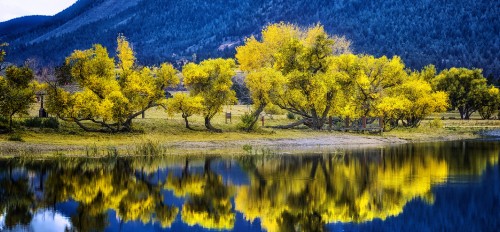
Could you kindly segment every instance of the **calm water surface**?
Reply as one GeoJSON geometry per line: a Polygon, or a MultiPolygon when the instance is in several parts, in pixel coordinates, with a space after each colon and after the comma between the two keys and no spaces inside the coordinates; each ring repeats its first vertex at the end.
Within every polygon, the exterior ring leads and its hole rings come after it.
{"type": "Polygon", "coordinates": [[[381,148],[338,150],[329,154],[229,156],[193,157],[180,156],[157,158],[126,158],[35,160],[18,159],[0,160],[0,231],[204,231],[223,230],[248,231],[500,231],[500,173],[498,163],[500,151],[500,142],[496,140],[470,141],[390,146],[381,148]]]}

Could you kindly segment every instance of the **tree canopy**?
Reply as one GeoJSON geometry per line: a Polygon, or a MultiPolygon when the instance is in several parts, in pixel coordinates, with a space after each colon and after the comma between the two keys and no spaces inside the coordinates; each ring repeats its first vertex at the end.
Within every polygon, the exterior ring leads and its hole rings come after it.
{"type": "Polygon", "coordinates": [[[433,82],[437,90],[445,91],[449,96],[450,104],[451,108],[458,110],[462,119],[469,119],[471,115],[479,109],[481,104],[481,100],[480,98],[481,94],[487,87],[487,83],[480,69],[455,68],[451,68],[442,71],[438,74],[433,82]]]}
{"type": "Polygon", "coordinates": [[[221,130],[212,126],[211,119],[218,113],[222,111],[224,105],[236,103],[236,95],[235,91],[231,89],[232,83],[231,79],[235,74],[235,61],[232,59],[219,59],[210,59],[202,61],[200,64],[190,63],[186,64],[183,68],[182,73],[184,77],[184,84],[188,89],[192,97],[199,96],[203,98],[204,106],[202,111],[205,121],[205,126],[209,131],[222,132],[221,130]]]}
{"type": "Polygon", "coordinates": [[[40,85],[34,79],[33,71],[27,67],[9,66],[5,71],[5,77],[0,76],[0,115],[1,115],[9,119],[9,129],[12,130],[13,124],[13,116],[17,114],[26,115],[30,107],[30,104],[35,102],[35,93],[37,89],[40,89],[40,85]]]}
{"type": "Polygon", "coordinates": [[[79,91],[71,92],[53,84],[49,89],[48,111],[56,115],[61,119],[74,122],[87,131],[105,131],[114,132],[131,130],[132,120],[148,109],[164,103],[165,99],[165,88],[175,86],[180,82],[176,74],[177,72],[171,64],[164,63],[157,67],[136,67],[134,53],[125,37],[121,36],[117,39],[117,50],[118,62],[108,55],[107,49],[98,44],[87,50],[76,50],[66,60],[66,65],[71,66],[71,75],[78,85],[79,91]],[[92,127],[83,122],[90,122],[98,127],[92,127]]]}

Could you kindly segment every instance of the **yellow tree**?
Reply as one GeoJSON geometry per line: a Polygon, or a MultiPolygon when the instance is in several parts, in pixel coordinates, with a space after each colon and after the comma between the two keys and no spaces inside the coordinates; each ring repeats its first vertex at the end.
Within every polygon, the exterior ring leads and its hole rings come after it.
{"type": "Polygon", "coordinates": [[[66,60],[66,64],[70,66],[71,75],[78,85],[80,89],[74,93],[53,85],[49,88],[48,111],[56,115],[61,119],[74,122],[86,131],[103,131],[107,132],[130,131],[132,126],[132,120],[148,109],[164,103],[165,99],[164,89],[179,84],[179,79],[172,65],[164,63],[159,67],[147,67],[139,68],[135,67],[133,52],[125,38],[121,35],[117,40],[118,45],[117,54],[119,59],[117,63],[109,55],[106,49],[100,45],[95,45],[90,49],[82,51],[78,50],[73,52],[66,60]],[[89,126],[83,122],[91,122],[99,128],[89,126]]]}
{"type": "Polygon", "coordinates": [[[248,132],[253,128],[263,110],[271,104],[271,100],[279,97],[277,96],[283,96],[283,89],[276,86],[284,85],[285,81],[284,76],[280,72],[275,70],[271,68],[264,68],[257,71],[251,72],[246,76],[245,81],[246,85],[250,92],[254,107],[256,107],[252,115],[252,120],[245,130],[248,132]]]}
{"type": "Polygon", "coordinates": [[[172,115],[175,113],[181,113],[182,118],[185,120],[185,127],[188,129],[193,130],[189,124],[188,117],[192,116],[192,115],[201,113],[203,110],[203,98],[200,96],[196,96],[192,97],[185,93],[174,93],[172,98],[167,99],[167,114],[172,115]]]}
{"type": "Polygon", "coordinates": [[[255,118],[265,106],[270,103],[288,111],[302,116],[303,120],[291,125],[297,125],[303,123],[314,129],[321,129],[326,121],[326,119],[334,105],[334,101],[342,87],[336,79],[336,74],[330,71],[331,63],[335,51],[349,51],[344,47],[349,45],[345,40],[330,36],[326,33],[321,25],[317,25],[304,30],[299,29],[296,25],[281,23],[269,25],[262,30],[262,42],[252,37],[246,40],[245,44],[237,49],[236,57],[240,64],[241,69],[249,73],[249,87],[255,106],[255,118]],[[256,81],[260,82],[254,86],[250,84],[256,81]],[[343,49],[333,49],[339,46],[343,49]]]}
{"type": "Polygon", "coordinates": [[[235,74],[235,61],[231,59],[219,59],[210,59],[202,61],[200,64],[190,63],[186,64],[183,68],[182,73],[184,77],[184,84],[190,91],[191,96],[199,96],[203,98],[204,105],[203,114],[205,121],[205,126],[208,130],[216,132],[221,132],[223,131],[211,125],[211,119],[219,112],[220,112],[225,104],[233,104],[236,100],[236,95],[235,91],[231,89],[232,83],[231,79],[235,74]]]}
{"type": "Polygon", "coordinates": [[[388,90],[386,96],[376,106],[377,111],[384,117],[385,121],[395,125],[401,120],[404,126],[411,127],[417,127],[425,117],[433,113],[446,111],[448,107],[448,95],[442,91],[434,91],[430,83],[428,82],[430,70],[435,69],[431,66],[429,66],[424,68],[421,72],[411,72],[402,84],[388,90]]]}
{"type": "Polygon", "coordinates": [[[377,111],[376,106],[386,95],[387,90],[402,84],[407,74],[404,69],[405,67],[402,61],[399,57],[395,56],[391,59],[384,56],[377,58],[368,55],[358,56],[351,65],[355,65],[350,68],[358,70],[350,75],[353,79],[353,83],[349,107],[350,105],[349,112],[344,114],[350,114],[355,117],[363,116],[370,117],[380,116],[377,111]]]}

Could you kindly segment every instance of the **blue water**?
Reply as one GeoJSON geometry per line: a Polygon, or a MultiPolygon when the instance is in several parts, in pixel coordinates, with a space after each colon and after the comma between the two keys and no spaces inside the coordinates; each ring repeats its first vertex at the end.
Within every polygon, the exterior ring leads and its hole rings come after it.
{"type": "Polygon", "coordinates": [[[56,159],[52,160],[0,159],[0,231],[205,231],[468,231],[500,231],[500,173],[498,162],[500,155],[500,143],[496,139],[454,142],[400,145],[375,148],[338,150],[320,154],[286,155],[275,154],[246,156],[222,156],[199,157],[183,156],[151,158],[56,159]]]}

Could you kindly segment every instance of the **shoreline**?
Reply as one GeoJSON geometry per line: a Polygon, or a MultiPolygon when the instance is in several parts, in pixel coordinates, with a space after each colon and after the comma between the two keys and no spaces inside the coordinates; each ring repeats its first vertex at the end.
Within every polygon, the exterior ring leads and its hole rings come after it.
{"type": "Polygon", "coordinates": [[[172,141],[168,142],[144,140],[129,144],[90,145],[65,145],[53,143],[44,143],[0,141],[0,157],[62,157],[100,157],[115,154],[119,156],[136,156],[141,153],[138,147],[142,145],[144,149],[161,150],[161,155],[191,155],[196,154],[200,155],[219,154],[242,155],[246,154],[269,153],[283,154],[312,152],[316,153],[331,152],[339,149],[379,147],[412,143],[439,142],[464,140],[481,138],[481,134],[475,133],[453,134],[433,134],[433,135],[414,133],[399,136],[391,135],[386,136],[346,133],[326,133],[314,136],[306,136],[294,138],[260,138],[225,140],[202,140],[172,141]]]}

